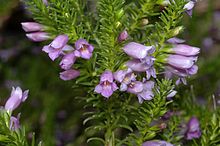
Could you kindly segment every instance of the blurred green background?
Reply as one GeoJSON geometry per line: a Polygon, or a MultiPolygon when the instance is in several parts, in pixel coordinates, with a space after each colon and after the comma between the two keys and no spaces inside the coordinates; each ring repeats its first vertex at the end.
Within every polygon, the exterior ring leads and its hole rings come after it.
{"type": "MultiPolygon", "coordinates": [[[[20,22],[33,21],[31,17],[31,13],[26,11],[25,6],[17,0],[0,0],[0,100],[2,107],[10,94],[11,86],[20,86],[24,89],[30,89],[30,94],[28,100],[14,112],[16,113],[21,112],[21,123],[23,123],[29,133],[29,138],[31,138],[31,132],[35,130],[38,141],[43,140],[46,146],[50,146],[54,145],[61,146],[67,145],[71,146],[86,145],[86,137],[92,135],[92,133],[83,133],[85,127],[82,125],[84,105],[74,98],[82,93],[76,93],[72,87],[73,82],[69,81],[65,82],[59,79],[59,70],[58,62],[55,63],[50,60],[45,53],[42,53],[41,49],[43,45],[39,43],[33,43],[26,38],[24,32],[21,27],[20,22]]],[[[202,48],[199,60],[199,64],[200,68],[198,74],[191,79],[190,84],[194,85],[195,94],[200,102],[205,101],[204,99],[210,98],[214,94],[220,105],[220,41],[220,0],[204,0],[198,2],[194,11],[193,17],[191,18],[186,15],[183,22],[186,31],[178,37],[186,39],[188,44],[202,48]]]]}

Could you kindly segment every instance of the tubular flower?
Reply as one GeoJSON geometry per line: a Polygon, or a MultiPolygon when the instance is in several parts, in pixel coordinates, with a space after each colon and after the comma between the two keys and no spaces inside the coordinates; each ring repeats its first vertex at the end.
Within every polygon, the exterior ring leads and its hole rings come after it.
{"type": "Polygon", "coordinates": [[[156,78],[156,72],[154,66],[153,68],[155,58],[151,56],[149,56],[145,57],[146,58],[140,60],[138,59],[133,59],[129,61],[126,63],[127,67],[128,67],[134,71],[139,72],[146,72],[147,79],[149,80],[151,76],[155,78],[156,78]]]}
{"type": "Polygon", "coordinates": [[[116,81],[117,81],[122,84],[120,86],[120,91],[126,91],[128,89],[128,85],[133,81],[136,81],[136,75],[131,71],[133,70],[130,69],[126,70],[120,70],[116,72],[113,74],[116,81]]]}
{"type": "Polygon", "coordinates": [[[185,40],[175,37],[168,39],[167,42],[173,44],[180,44],[185,42],[185,40]]]}
{"type": "Polygon", "coordinates": [[[182,44],[177,44],[179,45],[175,45],[172,49],[171,47],[173,53],[180,55],[187,56],[195,56],[199,54],[200,52],[200,48],[194,47],[188,45],[182,44]]]}
{"type": "Polygon", "coordinates": [[[152,54],[154,52],[155,48],[152,46],[147,46],[134,42],[130,42],[130,43],[123,47],[124,52],[128,55],[136,59],[143,59],[149,55],[147,54],[152,54]]]}
{"type": "Polygon", "coordinates": [[[199,124],[199,120],[195,117],[192,117],[189,121],[187,127],[188,128],[186,133],[185,136],[187,140],[191,140],[195,138],[199,138],[201,136],[201,132],[199,124]]]}
{"type": "Polygon", "coordinates": [[[19,119],[20,119],[20,115],[19,113],[17,117],[11,116],[10,121],[10,130],[15,131],[19,129],[20,128],[20,124],[19,119]]]}
{"type": "Polygon", "coordinates": [[[66,35],[60,35],[58,36],[51,42],[52,43],[46,46],[44,46],[42,50],[47,53],[48,53],[49,56],[53,61],[60,56],[63,52],[62,48],[63,49],[64,48],[68,41],[68,36],[66,35]]]}
{"type": "Polygon", "coordinates": [[[192,67],[197,60],[197,57],[193,57],[195,56],[191,57],[191,56],[189,57],[178,55],[169,55],[168,60],[167,58],[167,62],[169,65],[179,69],[188,69],[192,67]]]}
{"type": "Polygon", "coordinates": [[[65,81],[74,79],[75,78],[79,76],[80,74],[81,73],[77,70],[73,69],[69,69],[69,70],[64,71],[60,73],[60,78],[65,81]]]}
{"type": "Polygon", "coordinates": [[[107,98],[109,98],[113,93],[113,92],[117,90],[118,88],[116,84],[115,82],[114,84],[114,80],[113,73],[110,71],[106,71],[101,75],[100,79],[100,83],[95,87],[95,91],[96,93],[100,93],[103,96],[107,98]]]}
{"type": "Polygon", "coordinates": [[[43,31],[43,26],[41,24],[34,22],[22,22],[21,24],[24,31],[27,32],[32,32],[43,31]]]}
{"type": "Polygon", "coordinates": [[[139,103],[143,103],[144,100],[151,100],[154,96],[152,89],[154,88],[154,82],[152,81],[146,81],[146,79],[143,79],[143,88],[142,92],[141,92],[137,94],[139,102],[139,103]]]}
{"type": "Polygon", "coordinates": [[[118,42],[120,42],[125,41],[128,37],[129,36],[127,31],[125,30],[121,32],[118,37],[118,42]]]}
{"type": "Polygon", "coordinates": [[[50,38],[48,34],[49,33],[43,32],[32,32],[34,33],[29,33],[25,35],[29,38],[27,39],[29,39],[35,42],[40,42],[48,40],[50,38]]]}
{"type": "Polygon", "coordinates": [[[64,56],[61,61],[60,64],[61,68],[65,70],[66,70],[70,69],[75,62],[76,61],[76,57],[74,53],[70,53],[65,55],[64,56]]]}
{"type": "Polygon", "coordinates": [[[197,0],[190,0],[184,7],[183,9],[185,9],[187,14],[190,16],[192,16],[193,9],[195,5],[196,1],[197,0]]]}
{"type": "Polygon", "coordinates": [[[181,83],[185,84],[185,85],[187,84],[185,78],[185,77],[190,76],[196,74],[198,70],[198,66],[197,65],[193,65],[193,66],[187,69],[179,69],[174,67],[168,66],[166,67],[167,71],[167,72],[169,75],[166,76],[169,78],[173,75],[172,74],[174,75],[177,75],[179,78],[176,82],[177,85],[181,83]],[[169,74],[171,73],[171,75],[169,74]]]}
{"type": "Polygon", "coordinates": [[[74,52],[76,57],[80,57],[86,59],[90,59],[92,57],[92,53],[94,49],[95,48],[84,39],[80,39],[76,41],[75,44],[75,48],[76,50],[74,52]]]}
{"type": "Polygon", "coordinates": [[[11,93],[11,94],[5,105],[5,109],[9,111],[13,111],[15,109],[19,106],[21,102],[23,102],[27,99],[29,90],[24,90],[26,91],[22,92],[22,89],[19,87],[14,88],[13,86],[11,93]]]}
{"type": "Polygon", "coordinates": [[[152,140],[150,141],[146,141],[146,142],[141,145],[143,146],[173,146],[173,145],[165,141],[157,140],[152,140]]]}

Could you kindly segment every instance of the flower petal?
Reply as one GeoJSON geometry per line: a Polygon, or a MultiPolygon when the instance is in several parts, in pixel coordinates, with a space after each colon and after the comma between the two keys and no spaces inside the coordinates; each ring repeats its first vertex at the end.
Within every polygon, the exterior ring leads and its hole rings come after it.
{"type": "Polygon", "coordinates": [[[173,44],[178,44],[186,42],[185,41],[185,40],[177,38],[178,37],[175,37],[168,39],[167,42],[173,44]]]}
{"type": "Polygon", "coordinates": [[[95,91],[97,93],[101,93],[103,88],[102,89],[102,85],[100,84],[98,84],[95,88],[94,92],[95,91]]]}
{"type": "Polygon", "coordinates": [[[115,80],[121,83],[125,77],[127,73],[127,71],[125,70],[121,70],[117,71],[114,73],[113,74],[115,80]]]}
{"type": "Polygon", "coordinates": [[[81,73],[77,70],[71,69],[70,70],[66,70],[66,71],[60,73],[60,78],[65,81],[74,79],[75,78],[79,76],[80,74],[81,73]]]}
{"type": "Polygon", "coordinates": [[[23,102],[27,99],[29,91],[30,90],[25,90],[22,95],[22,102],[23,102]]]}
{"type": "Polygon", "coordinates": [[[108,70],[104,72],[101,76],[100,81],[102,82],[107,81],[111,83],[113,82],[113,73],[110,71],[108,70]]]}
{"type": "Polygon", "coordinates": [[[104,85],[102,90],[101,95],[107,98],[109,98],[113,93],[113,91],[111,85],[104,85]]]}

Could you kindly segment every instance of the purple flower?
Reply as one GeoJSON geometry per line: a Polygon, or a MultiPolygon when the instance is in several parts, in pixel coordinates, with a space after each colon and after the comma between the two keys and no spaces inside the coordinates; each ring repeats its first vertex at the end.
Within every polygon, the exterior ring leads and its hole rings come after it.
{"type": "Polygon", "coordinates": [[[53,61],[61,55],[63,51],[62,52],[63,47],[67,44],[68,40],[68,36],[66,35],[60,35],[56,37],[48,46],[44,46],[42,50],[47,53],[48,53],[49,56],[53,61]]]}
{"type": "Polygon", "coordinates": [[[192,67],[197,60],[197,57],[192,56],[188,57],[179,55],[170,55],[168,58],[168,64],[176,68],[181,69],[188,69],[192,67]]]}
{"type": "Polygon", "coordinates": [[[92,57],[92,53],[94,49],[95,48],[84,39],[80,39],[76,41],[75,44],[75,48],[76,50],[74,52],[76,57],[81,57],[85,59],[90,59],[92,57]]]}
{"type": "Polygon", "coordinates": [[[117,81],[122,84],[120,86],[120,91],[126,91],[128,88],[128,86],[131,82],[136,80],[136,76],[132,71],[131,69],[126,69],[128,70],[120,70],[114,73],[113,75],[116,81],[117,81]]]}
{"type": "Polygon", "coordinates": [[[42,31],[43,30],[43,26],[41,24],[34,22],[22,22],[21,24],[24,31],[27,32],[35,32],[42,31]]]}
{"type": "Polygon", "coordinates": [[[174,37],[169,39],[168,38],[167,42],[173,44],[180,44],[185,42],[185,40],[177,38],[178,37],[174,37]]]}
{"type": "Polygon", "coordinates": [[[140,60],[141,59],[135,59],[131,60],[126,63],[127,67],[128,67],[134,71],[139,72],[146,72],[146,76],[148,80],[149,80],[151,76],[155,78],[156,78],[156,71],[154,67],[153,68],[155,58],[151,56],[146,56],[145,58],[140,60]]]}
{"type": "Polygon", "coordinates": [[[20,115],[19,113],[17,117],[11,116],[10,121],[10,130],[15,131],[19,129],[20,128],[20,124],[19,119],[20,119],[20,115]]]}
{"type": "Polygon", "coordinates": [[[197,65],[193,65],[191,68],[187,69],[180,69],[172,67],[171,66],[167,67],[168,70],[174,74],[179,76],[180,77],[185,77],[189,75],[193,75],[197,73],[198,69],[198,66],[197,65]]]}
{"type": "Polygon", "coordinates": [[[150,65],[146,64],[140,60],[138,59],[133,59],[129,61],[126,63],[126,66],[134,71],[139,72],[144,72],[151,67],[150,65]]]}
{"type": "Polygon", "coordinates": [[[119,43],[120,42],[125,41],[128,37],[129,36],[127,31],[125,30],[122,32],[121,32],[118,38],[119,43]]]}
{"type": "Polygon", "coordinates": [[[127,92],[138,95],[139,94],[143,91],[144,87],[143,83],[139,81],[135,81],[131,82],[128,86],[127,92]]]}
{"type": "Polygon", "coordinates": [[[48,1],[46,0],[42,0],[43,3],[47,6],[48,5],[48,1]]]}
{"type": "Polygon", "coordinates": [[[60,73],[60,78],[65,81],[70,80],[71,80],[78,77],[80,74],[81,73],[77,70],[73,69],[69,69],[69,70],[64,71],[60,73]]]}
{"type": "Polygon", "coordinates": [[[141,145],[143,146],[173,146],[173,145],[165,141],[157,140],[152,140],[150,141],[146,141],[146,142],[141,145]]]}
{"type": "Polygon", "coordinates": [[[123,47],[124,52],[128,55],[136,59],[143,59],[149,55],[147,54],[152,54],[155,50],[156,49],[152,46],[147,46],[134,42],[130,42],[130,43],[123,47]]]}
{"type": "Polygon", "coordinates": [[[65,55],[64,56],[61,61],[60,64],[61,68],[65,70],[66,70],[70,69],[75,62],[76,61],[76,57],[74,53],[73,52],[65,55]]]}
{"type": "Polygon", "coordinates": [[[192,0],[190,1],[186,4],[185,5],[183,9],[185,9],[187,14],[190,16],[192,16],[193,9],[195,5],[195,0],[192,0]]]}
{"type": "Polygon", "coordinates": [[[114,80],[113,73],[110,71],[106,71],[101,75],[100,79],[100,83],[95,87],[95,91],[96,93],[100,93],[103,96],[107,98],[109,98],[113,93],[115,91],[119,88],[117,86],[114,82],[114,80]]]}
{"type": "Polygon", "coordinates": [[[133,71],[140,72],[146,72],[147,78],[148,79],[150,79],[151,76],[155,78],[156,78],[156,72],[154,66],[153,68],[155,58],[151,56],[148,55],[151,54],[155,51],[155,48],[152,46],[144,46],[144,45],[133,42],[132,42],[128,44],[123,48],[123,49],[125,53],[134,58],[126,63],[127,67],[133,70],[133,71]]]}
{"type": "Polygon", "coordinates": [[[122,84],[120,86],[120,91],[126,91],[133,94],[137,95],[139,100],[139,103],[142,103],[144,99],[145,100],[150,100],[152,99],[154,95],[152,91],[152,89],[154,86],[154,82],[150,81],[146,81],[146,79],[143,80],[143,82],[137,81],[136,80],[136,76],[132,71],[131,69],[126,69],[128,70],[120,70],[114,73],[114,76],[115,80],[122,84]]]}
{"type": "Polygon", "coordinates": [[[32,32],[34,33],[29,33],[25,35],[31,40],[35,42],[40,42],[48,40],[50,37],[48,34],[49,33],[43,32],[32,32]]]}
{"type": "Polygon", "coordinates": [[[5,105],[5,109],[9,111],[13,111],[15,109],[19,106],[21,102],[23,102],[27,99],[29,90],[24,90],[26,91],[22,92],[22,89],[19,87],[14,88],[13,86],[11,93],[11,94],[5,105]]]}
{"type": "Polygon", "coordinates": [[[170,110],[168,111],[161,117],[163,121],[164,120],[169,120],[174,114],[175,116],[175,112],[170,110]]]}
{"type": "Polygon", "coordinates": [[[143,103],[144,100],[151,100],[154,96],[152,89],[154,88],[154,82],[152,81],[146,81],[146,79],[144,79],[143,82],[143,88],[142,92],[141,92],[137,94],[139,102],[139,103],[143,103]]]}
{"type": "Polygon", "coordinates": [[[176,81],[176,85],[180,85],[178,84],[183,83],[185,85],[187,84],[186,81],[185,77],[190,76],[196,74],[198,70],[198,66],[197,65],[193,65],[191,68],[187,69],[179,69],[174,67],[168,66],[166,67],[168,75],[170,72],[171,74],[171,76],[166,76],[169,78],[171,78],[172,74],[176,75],[180,78],[176,81]]]}
{"type": "Polygon", "coordinates": [[[186,56],[195,56],[199,54],[200,52],[200,48],[194,47],[188,45],[182,44],[178,44],[180,45],[176,45],[172,48],[171,48],[174,53],[179,55],[186,56]]]}
{"type": "Polygon", "coordinates": [[[191,140],[195,138],[199,138],[201,136],[201,132],[199,124],[199,120],[195,117],[192,117],[189,121],[187,127],[188,128],[186,134],[186,136],[185,134],[187,140],[191,140]]]}

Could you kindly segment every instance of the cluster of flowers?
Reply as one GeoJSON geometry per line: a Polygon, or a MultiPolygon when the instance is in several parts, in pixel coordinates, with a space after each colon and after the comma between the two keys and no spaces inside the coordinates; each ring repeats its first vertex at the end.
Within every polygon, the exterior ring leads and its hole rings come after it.
{"type": "Polygon", "coordinates": [[[176,38],[172,38],[167,41],[172,44],[172,48],[170,48],[168,52],[170,53],[168,57],[166,63],[167,61],[166,72],[166,76],[169,78],[173,76],[174,75],[178,76],[179,78],[176,82],[176,84],[179,84],[181,82],[183,82],[183,84],[187,84],[186,83],[185,77],[193,75],[197,73],[198,69],[198,66],[194,64],[197,61],[198,55],[200,52],[200,48],[189,46],[190,45],[180,44],[185,42],[184,40],[176,38]]]}
{"type": "MultiPolygon", "coordinates": [[[[120,70],[113,73],[108,70],[103,73],[100,78],[100,83],[96,87],[94,92],[99,93],[104,97],[108,98],[118,89],[121,91],[126,91],[133,94],[137,95],[139,102],[141,103],[145,100],[151,100],[154,96],[152,90],[154,87],[154,82],[150,80],[151,77],[156,78],[156,71],[154,67],[154,63],[157,59],[152,56],[155,50],[155,46],[147,46],[134,42],[130,42],[122,48],[124,52],[132,58],[132,59],[125,63],[128,69],[124,70],[120,70]],[[141,73],[146,72],[146,77],[141,81],[136,81],[136,73],[141,73]],[[121,84],[119,88],[114,80],[121,84]]],[[[197,60],[197,56],[200,52],[200,48],[188,46],[190,45],[180,44],[186,41],[176,38],[172,38],[167,41],[173,45],[169,48],[165,54],[165,60],[163,60],[166,70],[166,77],[178,76],[179,79],[176,82],[177,85],[181,82],[186,83],[185,77],[196,74],[198,69],[198,67],[194,64],[197,60]]],[[[119,41],[125,40],[128,36],[128,32],[122,32],[119,36],[119,41]]],[[[170,98],[176,95],[176,91],[171,91],[167,97],[170,98]]]]}
{"type": "MultiPolygon", "coordinates": [[[[71,80],[79,76],[80,72],[78,70],[72,69],[73,64],[75,63],[76,59],[80,57],[87,60],[91,58],[94,47],[85,40],[84,39],[80,39],[75,42],[75,48],[67,44],[69,39],[67,35],[59,35],[48,45],[44,46],[42,50],[47,53],[50,58],[54,61],[54,60],[59,57],[63,57],[60,63],[60,66],[64,71],[60,73],[60,78],[63,80],[71,80]]],[[[33,32],[30,34],[27,34],[27,37],[32,40],[38,42],[42,41],[47,40],[50,38],[47,33],[43,32],[34,32],[32,31],[38,31],[43,30],[43,26],[37,23],[33,22],[24,22],[26,23],[22,23],[22,25],[23,29],[27,32],[33,32]],[[42,38],[46,38],[47,39],[42,39],[42,38]]]]}
{"type": "MultiPolygon", "coordinates": [[[[24,90],[26,91],[22,92],[22,89],[19,87],[14,88],[13,86],[11,93],[11,94],[4,107],[4,111],[5,110],[11,115],[14,109],[15,110],[21,103],[22,102],[23,102],[27,99],[29,90],[24,90]]],[[[17,117],[11,116],[10,119],[10,129],[13,130],[13,131],[18,129],[19,127],[20,129],[19,117],[20,119],[20,115],[19,113],[17,117]]]]}
{"type": "MultiPolygon", "coordinates": [[[[154,47],[152,46],[146,46],[134,42],[130,42],[132,43],[127,44],[123,49],[124,52],[133,58],[133,59],[127,62],[126,64],[128,68],[129,69],[123,70],[119,70],[113,73],[112,72],[108,70],[103,73],[100,78],[100,83],[96,86],[95,91],[96,92],[107,98],[109,98],[113,93],[115,91],[118,89],[121,91],[126,91],[133,94],[137,95],[138,99],[141,104],[144,100],[150,100],[152,99],[154,95],[152,91],[154,87],[154,83],[153,81],[149,81],[150,77],[152,76],[156,78],[156,73],[154,68],[153,67],[154,58],[150,56],[148,56],[154,52],[154,47]],[[146,72],[147,75],[146,78],[143,78],[143,81],[137,81],[135,72],[146,72]],[[121,84],[120,85],[119,89],[118,87],[114,81],[114,80],[121,84]]],[[[124,34],[128,34],[123,32],[122,32],[124,34]]]]}

